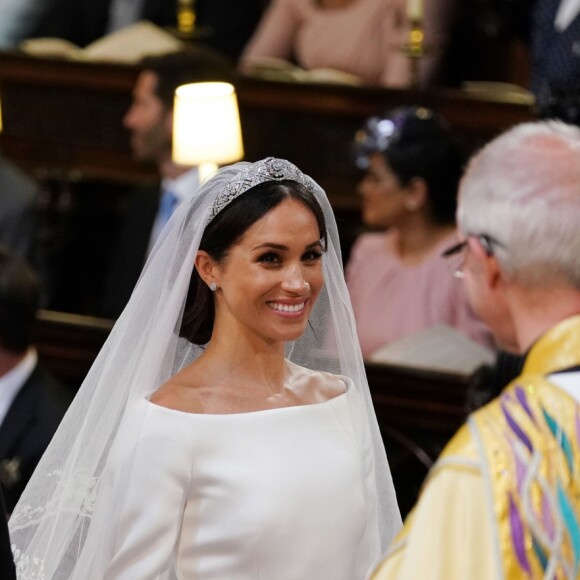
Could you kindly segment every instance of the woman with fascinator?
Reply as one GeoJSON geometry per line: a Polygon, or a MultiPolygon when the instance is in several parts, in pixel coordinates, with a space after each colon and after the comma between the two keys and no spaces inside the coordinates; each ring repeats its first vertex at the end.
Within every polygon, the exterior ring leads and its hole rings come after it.
{"type": "Polygon", "coordinates": [[[329,202],[319,186],[287,161],[270,158],[254,163],[239,163],[219,171],[190,203],[179,207],[153,250],[126,309],[117,322],[9,521],[19,579],[214,579],[227,580],[364,579],[401,524],[389,469],[371,401],[341,266],[337,229],[329,202]]]}
{"type": "Polygon", "coordinates": [[[371,230],[360,236],[354,244],[346,270],[347,282],[353,305],[363,356],[370,357],[382,347],[438,324],[451,326],[477,342],[492,347],[493,343],[490,331],[479,319],[469,305],[464,287],[453,275],[441,254],[450,246],[458,242],[455,220],[457,190],[463,167],[464,156],[455,136],[445,122],[431,110],[421,106],[401,106],[382,116],[369,118],[355,136],[354,145],[357,166],[365,172],[358,189],[362,199],[362,221],[371,230]]]}

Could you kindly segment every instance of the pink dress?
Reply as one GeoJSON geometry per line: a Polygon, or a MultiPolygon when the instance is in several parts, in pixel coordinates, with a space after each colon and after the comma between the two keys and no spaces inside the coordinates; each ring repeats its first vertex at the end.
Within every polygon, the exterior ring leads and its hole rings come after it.
{"type": "Polygon", "coordinates": [[[346,271],[347,284],[352,302],[363,356],[368,357],[380,347],[417,332],[435,324],[446,324],[455,328],[481,344],[493,347],[493,340],[490,331],[475,315],[468,302],[463,282],[453,276],[441,252],[457,240],[455,233],[442,240],[422,263],[410,267],[400,261],[394,249],[395,237],[392,233],[371,233],[360,236],[354,245],[346,271]]]}
{"type": "MultiPolygon", "coordinates": [[[[315,0],[273,0],[241,57],[242,67],[261,57],[272,57],[288,60],[295,57],[299,65],[306,69],[323,68],[332,68],[358,76],[365,84],[391,87],[407,87],[410,81],[410,70],[409,59],[401,52],[401,47],[407,40],[409,24],[406,14],[406,0],[355,0],[348,6],[341,8],[321,8],[315,0]]],[[[424,21],[425,31],[425,42],[430,48],[428,57],[424,58],[421,76],[423,85],[431,82],[448,36],[454,0],[426,0],[424,21]]]]}

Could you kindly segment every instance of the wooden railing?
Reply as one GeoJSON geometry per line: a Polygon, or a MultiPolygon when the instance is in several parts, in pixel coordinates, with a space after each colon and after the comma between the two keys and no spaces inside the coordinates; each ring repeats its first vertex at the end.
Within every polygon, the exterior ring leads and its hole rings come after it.
{"type": "MultiPolygon", "coordinates": [[[[325,187],[338,218],[342,236],[347,245],[360,225],[358,200],[354,193],[358,175],[350,155],[353,134],[367,117],[402,104],[421,104],[437,110],[462,137],[468,149],[475,149],[511,125],[536,118],[533,107],[523,99],[505,94],[475,94],[453,89],[418,91],[311,84],[297,84],[241,78],[238,93],[247,161],[272,155],[290,159],[325,187]]],[[[0,94],[3,118],[0,146],[4,154],[45,181],[66,183],[65,195],[74,195],[77,181],[101,181],[112,185],[146,183],[157,178],[154,167],[139,165],[132,159],[128,134],[122,125],[122,117],[130,105],[132,88],[139,71],[137,67],[31,58],[18,53],[0,53],[0,94]]],[[[412,505],[423,477],[439,451],[463,420],[463,399],[468,380],[462,377],[414,369],[368,364],[366,368],[376,412],[390,460],[403,513],[412,505]]],[[[110,331],[112,323],[98,318],[42,311],[36,339],[41,359],[56,375],[73,389],[77,389],[110,331]]]]}
{"type": "MultiPolygon", "coordinates": [[[[270,155],[289,158],[319,182],[326,190],[337,208],[352,208],[359,205],[353,193],[357,175],[351,156],[351,145],[354,133],[366,117],[403,104],[420,104],[434,108],[463,136],[467,147],[477,147],[509,126],[534,117],[534,111],[529,102],[515,95],[503,93],[474,94],[455,89],[438,89],[419,91],[323,84],[302,84],[242,78],[237,86],[247,160],[251,161],[270,155]]],[[[74,179],[147,180],[155,175],[153,168],[137,164],[131,157],[128,134],[122,125],[122,118],[130,104],[132,88],[139,70],[134,66],[90,63],[28,57],[18,53],[0,53],[0,86],[4,127],[0,142],[6,155],[31,168],[68,176],[74,179]]]]}
{"type": "Polygon", "coordinates": [[[44,366],[48,368],[54,376],[72,391],[77,391],[112,329],[113,321],[105,319],[60,312],[41,310],[38,314],[38,320],[34,343],[39,353],[39,357],[44,366]]]}
{"type": "MultiPolygon", "coordinates": [[[[40,221],[48,232],[42,239],[58,240],[60,245],[50,248],[54,287],[61,289],[62,272],[69,266],[66,255],[90,255],[94,250],[94,233],[73,229],[85,208],[92,208],[85,218],[104,224],[101,229],[113,231],[129,186],[157,181],[156,168],[136,163],[132,158],[128,132],[123,126],[122,119],[131,102],[131,94],[139,69],[134,66],[92,63],[30,57],[17,53],[0,53],[0,94],[3,118],[3,131],[0,135],[0,148],[6,156],[34,173],[44,185],[40,221]]],[[[353,242],[362,229],[359,198],[355,192],[360,173],[355,169],[352,154],[353,135],[367,117],[402,104],[422,104],[433,108],[446,118],[463,140],[467,150],[475,149],[511,125],[534,118],[534,110],[528,101],[512,94],[476,94],[445,88],[423,91],[266,81],[246,77],[239,80],[238,91],[246,159],[252,161],[271,155],[289,159],[314,178],[326,191],[337,217],[344,260],[348,258],[353,242]]],[[[109,246],[101,249],[90,274],[90,287],[70,288],[65,297],[55,296],[49,307],[98,315],[99,290],[110,254],[109,246]]],[[[73,282],[65,278],[64,283],[70,287],[73,282]]]]}

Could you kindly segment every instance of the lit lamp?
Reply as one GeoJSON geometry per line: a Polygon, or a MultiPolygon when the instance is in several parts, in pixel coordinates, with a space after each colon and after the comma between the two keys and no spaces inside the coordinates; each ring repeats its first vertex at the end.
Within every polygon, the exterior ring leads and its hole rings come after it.
{"type": "Polygon", "coordinates": [[[173,160],[176,164],[199,167],[200,180],[204,181],[216,172],[218,165],[232,163],[242,158],[244,154],[236,94],[233,85],[223,82],[205,82],[184,85],[177,88],[174,101],[173,122],[173,160]]]}

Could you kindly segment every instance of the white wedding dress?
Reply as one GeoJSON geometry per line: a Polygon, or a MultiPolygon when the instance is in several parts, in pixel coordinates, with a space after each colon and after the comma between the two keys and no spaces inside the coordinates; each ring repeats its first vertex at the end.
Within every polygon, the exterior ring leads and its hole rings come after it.
{"type": "Polygon", "coordinates": [[[99,494],[112,494],[114,498],[108,545],[92,563],[79,559],[76,577],[122,580],[172,579],[219,580],[363,580],[372,565],[366,527],[366,487],[374,478],[370,454],[367,462],[358,452],[351,421],[348,398],[357,396],[352,383],[344,394],[323,403],[236,414],[191,414],[160,407],[145,399],[137,403],[119,433],[111,456],[113,468],[105,470],[99,494]]]}

